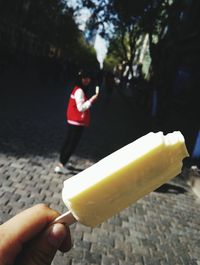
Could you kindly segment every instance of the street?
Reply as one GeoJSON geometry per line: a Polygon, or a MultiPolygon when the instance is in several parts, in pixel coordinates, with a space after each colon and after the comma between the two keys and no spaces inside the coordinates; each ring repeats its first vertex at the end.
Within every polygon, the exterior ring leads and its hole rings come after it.
{"type": "MultiPolygon", "coordinates": [[[[22,210],[38,203],[46,203],[54,209],[63,213],[67,210],[61,199],[61,193],[63,181],[91,165],[100,159],[148,132],[149,128],[149,118],[129,106],[115,90],[111,99],[107,99],[105,93],[100,90],[100,97],[92,109],[91,126],[86,129],[80,144],[71,159],[74,169],[66,175],[58,175],[53,172],[54,167],[58,159],[60,148],[65,137],[66,126],[65,119],[65,110],[70,89],[61,84],[59,88],[52,85],[42,86],[33,75],[22,77],[20,73],[12,76],[6,75],[0,78],[2,95],[0,102],[0,202],[1,209],[0,218],[1,223],[22,210]]],[[[166,187],[146,196],[120,213],[93,229],[77,223],[70,227],[73,241],[73,248],[69,253],[63,254],[58,253],[54,260],[53,265],[139,265],[200,265],[200,221],[199,200],[193,193],[180,176],[170,182],[166,187]]]]}

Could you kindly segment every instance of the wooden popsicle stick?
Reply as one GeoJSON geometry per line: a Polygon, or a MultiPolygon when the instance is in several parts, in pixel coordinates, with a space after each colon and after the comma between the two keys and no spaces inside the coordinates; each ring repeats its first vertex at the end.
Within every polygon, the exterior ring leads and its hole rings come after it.
{"type": "Polygon", "coordinates": [[[69,226],[77,222],[77,221],[74,217],[70,211],[69,211],[65,213],[56,218],[51,224],[60,223],[65,224],[69,226]]]}

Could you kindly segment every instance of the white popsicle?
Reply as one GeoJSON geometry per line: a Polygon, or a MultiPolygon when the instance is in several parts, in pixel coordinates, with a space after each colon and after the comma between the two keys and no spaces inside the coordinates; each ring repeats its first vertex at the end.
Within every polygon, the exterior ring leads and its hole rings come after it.
{"type": "Polygon", "coordinates": [[[65,216],[60,218],[64,222],[70,217],[73,221],[68,221],[68,225],[76,220],[86,225],[93,227],[101,223],[127,207],[149,193],[179,174],[182,168],[182,159],[188,155],[183,135],[178,131],[164,136],[162,132],[154,133],[150,133],[129,144],[101,160],[87,169],[72,177],[64,181],[64,185],[62,193],[63,200],[70,212],[65,216]]]}
{"type": "Polygon", "coordinates": [[[96,86],[95,91],[96,94],[99,94],[99,86],[96,86]]]}

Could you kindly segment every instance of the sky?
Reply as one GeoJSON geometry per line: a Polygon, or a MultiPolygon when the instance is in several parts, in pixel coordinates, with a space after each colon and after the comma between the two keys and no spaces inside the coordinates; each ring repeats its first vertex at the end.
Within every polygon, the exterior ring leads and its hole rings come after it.
{"type": "MultiPolygon", "coordinates": [[[[99,62],[101,69],[103,66],[103,62],[105,58],[107,51],[107,44],[105,40],[97,33],[94,44],[94,47],[96,51],[97,55],[97,59],[99,62]]],[[[88,9],[84,8],[80,13],[80,15],[77,20],[77,21],[79,25],[80,30],[84,31],[85,29],[86,23],[90,16],[90,11],[89,13],[88,9]]],[[[68,5],[71,5],[72,7],[76,5],[77,0],[68,0],[68,5]]]]}

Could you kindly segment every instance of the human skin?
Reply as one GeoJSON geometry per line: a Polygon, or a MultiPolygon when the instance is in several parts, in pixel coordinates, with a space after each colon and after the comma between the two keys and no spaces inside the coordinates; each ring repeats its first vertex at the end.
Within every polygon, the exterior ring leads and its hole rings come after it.
{"type": "Polygon", "coordinates": [[[18,214],[0,226],[0,264],[3,265],[50,265],[54,257],[57,250],[64,252],[70,250],[71,246],[71,238],[69,228],[62,224],[58,223],[51,225],[51,223],[55,218],[59,216],[59,213],[51,209],[47,206],[43,204],[38,204],[18,214]]]}

